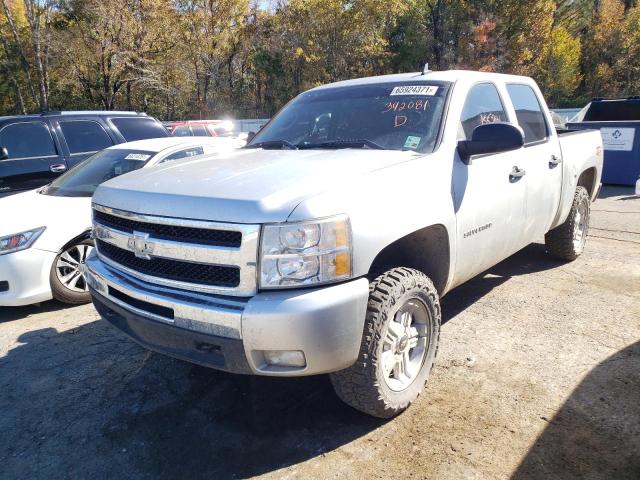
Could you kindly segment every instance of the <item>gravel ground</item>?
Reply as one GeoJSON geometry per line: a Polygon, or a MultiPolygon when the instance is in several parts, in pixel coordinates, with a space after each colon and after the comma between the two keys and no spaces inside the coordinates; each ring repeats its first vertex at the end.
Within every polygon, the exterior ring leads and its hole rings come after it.
{"type": "Polygon", "coordinates": [[[232,376],[146,352],[100,319],[90,305],[67,309],[53,301],[33,307],[0,309],[0,478],[243,478],[262,475],[266,478],[494,478],[597,479],[640,478],[640,201],[627,189],[608,188],[593,207],[591,236],[584,256],[571,264],[562,264],[547,257],[542,244],[534,244],[448,295],[443,301],[444,321],[439,358],[424,395],[405,413],[389,422],[369,418],[341,404],[334,396],[327,378],[275,379],[232,376]]]}

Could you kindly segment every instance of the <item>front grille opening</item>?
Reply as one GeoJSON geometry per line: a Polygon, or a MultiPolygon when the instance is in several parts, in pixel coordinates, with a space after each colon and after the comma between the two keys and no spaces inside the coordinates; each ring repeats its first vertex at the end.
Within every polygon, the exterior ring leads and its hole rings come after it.
{"type": "Polygon", "coordinates": [[[189,243],[238,248],[241,246],[242,238],[242,233],[238,231],[219,230],[148,223],[111,215],[94,209],[94,220],[100,224],[123,232],[132,233],[136,231],[149,234],[158,239],[189,243]]]}
{"type": "Polygon", "coordinates": [[[173,309],[166,307],[154,304],[131,297],[110,286],[108,286],[108,295],[119,300],[137,309],[165,318],[173,320],[174,318],[174,313],[173,309]]]}
{"type": "Polygon", "coordinates": [[[138,258],[131,252],[100,240],[97,240],[98,253],[112,261],[136,272],[158,278],[195,284],[223,287],[237,287],[240,282],[240,267],[203,264],[153,257],[149,260],[138,258]]]}

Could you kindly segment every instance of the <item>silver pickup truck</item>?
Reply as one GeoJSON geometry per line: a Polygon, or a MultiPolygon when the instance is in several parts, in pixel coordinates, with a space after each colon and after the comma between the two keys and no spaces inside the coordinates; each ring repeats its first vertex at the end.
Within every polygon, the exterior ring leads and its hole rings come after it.
{"type": "Polygon", "coordinates": [[[434,362],[440,334],[440,297],[534,241],[545,239],[549,253],[570,262],[582,253],[588,229],[590,205],[600,190],[602,147],[598,131],[557,132],[535,81],[524,77],[463,71],[447,71],[383,76],[335,83],[304,92],[282,109],[243,149],[222,158],[180,161],[125,175],[100,185],[92,199],[96,253],[87,262],[87,281],[95,305],[101,316],[147,348],[195,363],[234,373],[279,376],[296,376],[329,373],[337,395],[350,405],[373,416],[390,417],[406,409],[422,390],[434,362]]]}

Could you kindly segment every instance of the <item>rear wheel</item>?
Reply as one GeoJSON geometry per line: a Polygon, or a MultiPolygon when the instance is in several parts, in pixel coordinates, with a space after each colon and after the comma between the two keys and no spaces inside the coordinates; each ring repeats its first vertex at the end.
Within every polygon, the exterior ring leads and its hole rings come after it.
{"type": "Polygon", "coordinates": [[[93,248],[93,244],[91,240],[86,240],[67,247],[54,259],[50,274],[50,282],[52,293],[54,298],[62,302],[70,304],[81,304],[90,302],[90,296],[84,273],[84,264],[89,254],[93,248]]]}
{"type": "Polygon", "coordinates": [[[588,232],[590,215],[590,197],[585,187],[579,186],[576,190],[570,212],[565,222],[561,225],[548,232],[545,236],[545,243],[550,253],[558,258],[569,261],[575,260],[584,250],[585,245],[588,232]]]}
{"type": "Polygon", "coordinates": [[[395,268],[381,275],[371,283],[369,299],[362,342],[359,357],[355,364],[348,369],[331,374],[331,380],[338,396],[347,404],[367,414],[382,418],[390,418],[402,412],[416,399],[421,392],[434,362],[438,346],[441,317],[438,294],[431,280],[419,271],[407,268],[395,268]]]}

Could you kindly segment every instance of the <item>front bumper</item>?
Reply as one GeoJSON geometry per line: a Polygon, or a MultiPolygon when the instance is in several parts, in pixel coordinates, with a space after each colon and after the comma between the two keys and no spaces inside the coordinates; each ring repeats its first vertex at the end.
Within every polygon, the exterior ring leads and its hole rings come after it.
{"type": "Polygon", "coordinates": [[[53,299],[49,279],[50,271],[57,253],[32,248],[0,256],[0,282],[8,282],[8,290],[0,292],[0,306],[22,306],[53,299]]]}
{"type": "Polygon", "coordinates": [[[191,292],[147,284],[108,267],[93,256],[87,262],[87,278],[96,308],[103,317],[145,347],[165,354],[210,367],[235,373],[280,376],[298,376],[324,373],[341,370],[353,364],[358,357],[368,297],[368,280],[362,279],[323,288],[259,293],[251,298],[241,298],[191,292]],[[303,351],[306,361],[305,367],[288,367],[267,365],[263,352],[269,350],[288,350],[303,351]]]}

